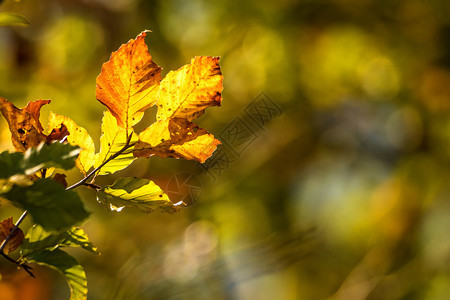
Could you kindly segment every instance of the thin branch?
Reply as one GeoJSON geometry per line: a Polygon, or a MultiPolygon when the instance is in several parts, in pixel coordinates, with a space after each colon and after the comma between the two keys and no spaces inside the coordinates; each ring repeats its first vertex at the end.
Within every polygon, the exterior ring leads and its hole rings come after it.
{"type": "Polygon", "coordinates": [[[88,180],[105,165],[110,161],[116,158],[120,155],[126,150],[134,145],[135,144],[130,144],[133,132],[128,136],[128,137],[125,145],[117,152],[112,155],[106,160],[96,168],[94,169],[82,179],[78,182],[67,188],[65,189],[67,190],[71,190],[79,186],[84,185],[85,185],[88,180]]]}
{"type": "Polygon", "coordinates": [[[8,235],[3,241],[0,246],[0,253],[4,258],[13,263],[24,269],[31,277],[35,278],[34,274],[31,272],[32,268],[26,264],[19,261],[17,261],[8,256],[4,251],[4,249],[9,241],[13,236],[16,232],[20,225],[27,215],[28,213],[26,209],[11,230],[8,235]]]}

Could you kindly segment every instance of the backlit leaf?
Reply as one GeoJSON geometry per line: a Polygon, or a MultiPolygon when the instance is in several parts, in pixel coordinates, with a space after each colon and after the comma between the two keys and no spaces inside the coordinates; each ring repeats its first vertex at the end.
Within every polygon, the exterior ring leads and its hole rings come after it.
{"type": "MultiPolygon", "coordinates": [[[[9,240],[3,250],[4,253],[7,254],[15,250],[19,247],[22,242],[24,238],[24,234],[20,228],[17,228],[13,235],[9,240]]],[[[4,241],[14,227],[13,218],[11,217],[0,222],[0,244],[4,241]]]]}
{"type": "Polygon", "coordinates": [[[221,94],[223,87],[223,77],[220,70],[219,61],[219,57],[200,56],[191,60],[191,64],[184,66],[178,70],[169,72],[161,82],[159,93],[157,119],[160,120],[177,117],[185,118],[190,121],[202,115],[207,107],[212,106],[220,106],[222,98],[221,94]]]}
{"type": "Polygon", "coordinates": [[[156,155],[162,157],[171,157],[178,158],[193,159],[203,163],[215,150],[220,142],[216,139],[204,129],[200,128],[196,125],[182,118],[172,118],[156,122],[139,134],[139,141],[136,143],[134,155],[137,157],[148,157],[152,155],[156,155]]]}
{"type": "Polygon", "coordinates": [[[48,178],[36,180],[33,185],[26,187],[15,185],[6,193],[1,196],[9,200],[15,205],[27,210],[32,217],[35,223],[39,224],[45,229],[49,231],[56,231],[68,229],[86,219],[89,215],[84,208],[81,200],[76,192],[72,191],[66,191],[62,185],[48,178]]]}
{"type": "MultiPolygon", "coordinates": [[[[102,123],[102,135],[100,139],[100,152],[96,156],[94,167],[97,167],[107,160],[112,155],[116,153],[123,148],[127,141],[127,130],[122,128],[117,125],[117,121],[109,111],[105,111],[102,123]]],[[[131,152],[132,151],[126,151],[122,154],[105,164],[99,171],[98,175],[112,174],[117,171],[123,169],[132,163],[135,158],[131,152]]],[[[133,133],[130,143],[133,143],[137,141],[137,136],[133,133]]]]}
{"type": "Polygon", "coordinates": [[[51,129],[51,131],[48,136],[47,134],[46,141],[48,143],[50,143],[54,141],[60,141],[64,140],[64,138],[70,134],[67,128],[64,124],[61,124],[60,128],[55,128],[51,129]]]}
{"type": "Polygon", "coordinates": [[[130,177],[124,177],[116,180],[113,185],[104,187],[99,191],[97,193],[97,200],[111,210],[116,211],[120,211],[125,207],[135,207],[144,212],[148,213],[156,210],[171,213],[177,211],[177,206],[173,204],[161,188],[153,182],[147,179],[130,177]]]}
{"type": "Polygon", "coordinates": [[[43,133],[43,129],[39,119],[41,106],[50,103],[50,100],[39,100],[31,102],[23,109],[20,109],[16,107],[10,102],[5,99],[0,97],[0,109],[8,124],[12,135],[11,137],[13,145],[17,151],[24,152],[29,148],[38,146],[42,142],[46,140],[46,137],[43,133]]]}
{"type": "Polygon", "coordinates": [[[82,266],[69,254],[59,249],[55,249],[53,250],[43,250],[33,253],[24,259],[25,262],[34,262],[40,265],[44,265],[59,271],[63,275],[69,286],[70,290],[70,300],[87,300],[87,281],[85,272],[82,266]]]}
{"type": "Polygon", "coordinates": [[[127,129],[139,122],[143,116],[145,110],[156,103],[161,77],[161,68],[153,62],[145,41],[146,31],[143,31],[135,40],[131,40],[126,44],[122,45],[116,52],[112,53],[110,60],[103,65],[101,73],[97,78],[96,96],[99,101],[106,106],[116,119],[119,127],[127,129]]]}
{"type": "Polygon", "coordinates": [[[76,161],[76,166],[81,170],[83,174],[86,174],[93,165],[95,158],[95,147],[94,143],[92,139],[88,133],[84,128],[77,125],[74,121],[67,117],[62,115],[55,114],[52,112],[50,112],[48,126],[50,131],[55,128],[59,128],[63,125],[66,127],[69,134],[67,137],[67,141],[72,145],[76,145],[82,148],[82,149],[76,161]]]}
{"type": "Polygon", "coordinates": [[[22,256],[27,256],[33,253],[43,250],[52,250],[58,247],[80,247],[93,253],[98,253],[97,249],[93,245],[90,241],[86,233],[79,227],[72,227],[66,231],[54,233],[54,232],[47,231],[42,227],[38,225],[35,225],[29,229],[21,246],[21,252],[22,256]]]}

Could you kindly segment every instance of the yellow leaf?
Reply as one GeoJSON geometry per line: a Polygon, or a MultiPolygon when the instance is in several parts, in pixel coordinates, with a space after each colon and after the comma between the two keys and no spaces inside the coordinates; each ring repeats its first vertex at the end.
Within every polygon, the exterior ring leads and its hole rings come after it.
{"type": "Polygon", "coordinates": [[[50,100],[40,100],[29,102],[27,106],[23,109],[18,108],[4,98],[0,97],[0,109],[8,124],[12,135],[11,139],[14,147],[17,151],[24,152],[29,148],[38,146],[42,142],[46,140],[46,136],[44,135],[42,126],[39,120],[41,107],[46,104],[50,103],[50,100]]]}
{"type": "MultiPolygon", "coordinates": [[[[21,229],[17,228],[15,232],[11,238],[6,245],[6,246],[3,251],[6,254],[15,250],[19,247],[22,242],[24,238],[24,235],[21,229]]],[[[13,218],[11,217],[9,218],[4,220],[0,222],[0,244],[4,241],[14,227],[13,218]]]]}
{"type": "Polygon", "coordinates": [[[219,57],[200,56],[191,60],[191,64],[184,66],[178,70],[169,72],[161,82],[158,101],[158,108],[157,119],[160,120],[177,117],[185,118],[190,121],[202,115],[207,107],[212,106],[220,106],[222,98],[221,94],[223,87],[223,77],[220,70],[219,61],[219,57]]]}
{"type": "Polygon", "coordinates": [[[139,140],[135,145],[134,155],[137,157],[148,157],[154,155],[162,157],[184,158],[190,160],[194,159],[202,163],[211,155],[220,143],[213,135],[208,133],[205,129],[200,128],[195,124],[183,118],[173,118],[165,120],[157,121],[139,134],[139,140]]]}
{"type": "Polygon", "coordinates": [[[84,128],[79,126],[71,119],[65,116],[56,114],[50,111],[48,127],[50,132],[55,128],[61,128],[61,125],[64,125],[67,129],[69,133],[67,137],[67,141],[72,145],[76,145],[82,148],[82,150],[79,155],[76,161],[76,165],[81,171],[85,176],[89,169],[93,166],[95,158],[95,147],[94,143],[92,139],[88,133],[84,128]]]}
{"type": "MultiPolygon", "coordinates": [[[[102,123],[102,135],[100,139],[100,152],[96,154],[95,167],[99,166],[103,163],[112,155],[116,153],[123,148],[127,141],[127,130],[119,127],[115,118],[109,111],[105,111],[102,123]]],[[[102,175],[111,174],[126,167],[132,163],[135,158],[130,151],[125,151],[123,154],[105,164],[99,171],[98,175],[102,175]]],[[[137,141],[137,136],[133,133],[130,143],[133,143],[137,141]]]]}
{"type": "Polygon", "coordinates": [[[97,200],[113,211],[119,212],[126,207],[134,207],[146,213],[154,212],[155,210],[168,213],[173,213],[178,210],[178,206],[185,204],[181,202],[176,204],[172,203],[166,193],[157,185],[154,182],[147,179],[131,177],[123,177],[116,180],[113,185],[106,186],[97,192],[97,200]]]}
{"type": "Polygon", "coordinates": [[[110,60],[103,65],[101,72],[97,79],[96,97],[101,103],[105,105],[116,119],[119,127],[127,129],[138,123],[142,118],[145,110],[156,103],[161,77],[161,68],[153,62],[145,41],[146,31],[143,31],[135,40],[131,40],[126,44],[122,45],[116,52],[112,53],[110,60]]]}

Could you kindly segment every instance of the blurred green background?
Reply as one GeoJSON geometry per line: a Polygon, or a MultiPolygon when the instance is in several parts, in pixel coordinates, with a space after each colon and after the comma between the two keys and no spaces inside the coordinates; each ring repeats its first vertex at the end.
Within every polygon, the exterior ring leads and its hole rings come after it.
{"type": "MultiPolygon", "coordinates": [[[[83,189],[84,203],[93,214],[83,226],[103,255],[95,256],[79,251],[72,252],[86,269],[89,287],[89,299],[372,299],[447,299],[450,294],[450,173],[450,0],[327,0],[229,1],[63,0],[19,1],[5,0],[0,11],[23,14],[32,23],[27,27],[0,27],[0,95],[22,108],[30,100],[51,99],[52,103],[43,108],[41,120],[45,127],[49,111],[66,115],[87,129],[99,146],[101,116],[104,108],[95,98],[95,79],[112,52],[145,29],[154,31],[147,37],[150,52],[165,74],[186,64],[196,55],[220,56],[224,82],[222,107],[209,109],[197,123],[220,138],[232,139],[232,145],[240,147],[238,154],[224,144],[219,150],[230,160],[220,165],[208,160],[211,169],[205,174],[195,162],[156,158],[140,160],[119,174],[101,179],[99,183],[110,184],[119,176],[136,176],[149,178],[170,189],[171,178],[178,173],[192,174],[197,188],[196,203],[174,215],[142,214],[137,211],[109,212],[96,202],[94,194],[83,189]],[[279,110],[275,115],[265,114],[264,126],[260,127],[248,115],[249,107],[263,100],[279,110]]],[[[1,299],[67,299],[69,290],[57,273],[44,268],[37,268],[38,279],[34,281],[2,259],[0,289],[1,299]]],[[[11,149],[10,134],[3,118],[0,122],[0,151],[11,149]]],[[[0,217],[17,216],[22,212],[2,202],[0,217]]],[[[148,125],[154,120],[155,110],[149,110],[143,122],[148,125]]],[[[81,177],[74,171],[67,181],[74,182],[81,177]]]]}

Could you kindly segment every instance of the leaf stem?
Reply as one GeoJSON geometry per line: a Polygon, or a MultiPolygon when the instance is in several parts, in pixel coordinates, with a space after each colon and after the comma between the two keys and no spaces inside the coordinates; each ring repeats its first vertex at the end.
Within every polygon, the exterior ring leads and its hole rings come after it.
{"type": "Polygon", "coordinates": [[[135,144],[130,144],[133,132],[127,137],[127,139],[126,144],[117,152],[112,155],[101,164],[90,172],[82,179],[78,182],[69,187],[66,188],[66,190],[71,190],[78,187],[78,186],[85,185],[87,181],[105,165],[110,161],[116,158],[129,148],[135,144]]]}
{"type": "Polygon", "coordinates": [[[13,263],[24,269],[31,277],[35,278],[34,274],[31,272],[32,268],[24,263],[15,260],[10,257],[5,253],[4,254],[4,249],[6,246],[8,242],[13,236],[17,230],[19,226],[25,218],[27,216],[28,212],[26,209],[11,230],[8,235],[3,241],[0,246],[0,253],[4,258],[13,263]]]}

